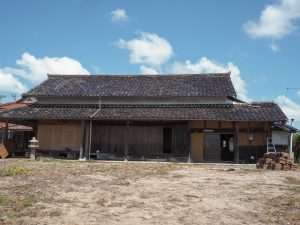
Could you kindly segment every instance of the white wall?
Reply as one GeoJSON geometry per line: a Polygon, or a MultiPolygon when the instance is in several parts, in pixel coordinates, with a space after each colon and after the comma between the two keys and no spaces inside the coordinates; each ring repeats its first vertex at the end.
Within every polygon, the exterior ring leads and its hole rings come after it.
{"type": "Polygon", "coordinates": [[[273,139],[275,145],[288,145],[289,143],[289,133],[285,131],[272,131],[272,135],[273,139]]]}

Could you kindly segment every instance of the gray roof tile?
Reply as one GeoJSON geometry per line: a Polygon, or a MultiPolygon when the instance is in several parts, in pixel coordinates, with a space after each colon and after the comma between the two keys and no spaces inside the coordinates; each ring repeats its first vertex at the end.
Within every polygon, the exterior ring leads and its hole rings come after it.
{"type": "Polygon", "coordinates": [[[190,75],[186,74],[176,75],[48,75],[48,79],[38,86],[23,95],[36,97],[43,96],[77,96],[100,97],[137,97],[186,96],[204,96],[208,97],[229,96],[236,96],[235,90],[230,79],[230,73],[218,73],[214,74],[196,74],[190,75]]]}
{"type": "MultiPolygon", "coordinates": [[[[133,104],[106,105],[102,105],[98,113],[96,113],[93,119],[98,120],[208,120],[231,121],[287,121],[286,117],[277,104],[272,103],[264,104],[256,104],[252,105],[246,104],[159,104],[141,104],[137,105],[133,104]]],[[[98,105],[85,105],[63,104],[32,104],[34,105],[12,109],[8,109],[0,114],[0,119],[19,120],[61,119],[89,119],[98,109],[98,105]]]]}

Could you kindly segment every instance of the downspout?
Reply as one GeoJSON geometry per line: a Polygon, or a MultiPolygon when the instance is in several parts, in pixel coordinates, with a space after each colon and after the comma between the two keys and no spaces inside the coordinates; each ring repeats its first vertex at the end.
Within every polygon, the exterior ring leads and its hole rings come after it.
{"type": "Polygon", "coordinates": [[[101,109],[101,97],[99,100],[99,104],[98,108],[99,107],[90,117],[89,132],[89,145],[88,154],[88,158],[90,158],[91,148],[92,132],[92,122],[93,118],[101,109]]]}
{"type": "MultiPolygon", "coordinates": [[[[290,134],[290,147],[289,145],[290,149],[289,147],[289,153],[291,158],[294,158],[292,154],[293,154],[292,147],[293,149],[293,133],[291,129],[290,134]]],[[[291,127],[294,121],[294,119],[291,119],[291,127]]]]}
{"type": "Polygon", "coordinates": [[[295,158],[293,156],[292,146],[293,148],[293,134],[291,131],[290,136],[290,144],[289,153],[291,158],[295,158]]]}

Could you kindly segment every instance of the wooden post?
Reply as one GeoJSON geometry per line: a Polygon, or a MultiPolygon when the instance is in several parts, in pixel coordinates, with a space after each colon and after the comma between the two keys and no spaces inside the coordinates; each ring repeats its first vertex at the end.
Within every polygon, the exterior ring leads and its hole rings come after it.
{"type": "Polygon", "coordinates": [[[267,133],[268,137],[272,137],[272,124],[270,121],[268,124],[268,129],[267,133]]]}
{"type": "Polygon", "coordinates": [[[85,142],[85,120],[82,120],[81,123],[80,139],[80,151],[79,160],[82,160],[84,158],[85,142]]]}
{"type": "Polygon", "coordinates": [[[234,155],[235,163],[237,163],[238,165],[239,161],[239,126],[238,122],[235,122],[235,153],[234,155]]]}
{"type": "Polygon", "coordinates": [[[188,121],[188,163],[191,163],[191,121],[188,121]]]}
{"type": "Polygon", "coordinates": [[[91,118],[89,125],[89,138],[88,147],[89,145],[88,150],[86,154],[88,155],[86,155],[86,159],[90,159],[91,147],[92,142],[91,144],[92,140],[92,120],[91,118]]]}
{"type": "Polygon", "coordinates": [[[84,157],[87,159],[89,159],[90,145],[91,145],[90,140],[90,124],[88,123],[86,123],[85,130],[86,133],[85,138],[85,145],[84,143],[85,148],[84,153],[84,157]]]}
{"type": "Polygon", "coordinates": [[[9,137],[8,132],[8,122],[6,122],[5,129],[4,130],[3,143],[6,144],[8,143],[8,135],[9,137]]]}
{"type": "Polygon", "coordinates": [[[172,131],[172,142],[171,157],[171,161],[174,161],[174,157],[176,145],[176,137],[175,128],[175,124],[172,124],[172,129],[171,127],[172,131]]]}
{"type": "Polygon", "coordinates": [[[124,145],[125,143],[124,150],[124,154],[125,160],[128,160],[128,147],[129,131],[129,121],[126,121],[125,137],[125,141],[124,145]]]}

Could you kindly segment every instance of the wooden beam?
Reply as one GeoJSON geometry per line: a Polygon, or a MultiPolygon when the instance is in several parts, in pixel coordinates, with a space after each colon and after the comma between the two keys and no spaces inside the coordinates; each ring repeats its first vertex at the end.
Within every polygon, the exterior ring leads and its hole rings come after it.
{"type": "Polygon", "coordinates": [[[191,121],[189,121],[188,124],[188,163],[191,163],[191,121]]]}
{"type": "Polygon", "coordinates": [[[124,148],[124,155],[126,161],[128,158],[128,147],[129,131],[129,121],[126,121],[125,137],[124,148]]]}
{"type": "Polygon", "coordinates": [[[79,159],[83,159],[84,158],[85,142],[85,120],[82,120],[81,123],[80,138],[80,152],[79,159]]]}
{"type": "Polygon", "coordinates": [[[239,163],[239,126],[238,122],[235,122],[235,140],[234,138],[235,142],[235,151],[234,158],[236,163],[239,163]]]}

